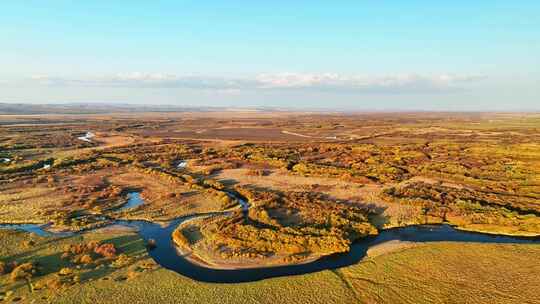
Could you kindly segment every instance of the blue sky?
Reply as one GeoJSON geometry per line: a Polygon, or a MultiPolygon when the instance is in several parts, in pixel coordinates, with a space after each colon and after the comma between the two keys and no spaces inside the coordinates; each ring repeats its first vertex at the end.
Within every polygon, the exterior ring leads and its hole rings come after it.
{"type": "Polygon", "coordinates": [[[540,1],[317,1],[204,1],[90,1],[5,1],[0,4],[0,102],[60,103],[65,102],[120,102],[124,103],[232,106],[283,106],[371,110],[540,110],[540,1]]]}

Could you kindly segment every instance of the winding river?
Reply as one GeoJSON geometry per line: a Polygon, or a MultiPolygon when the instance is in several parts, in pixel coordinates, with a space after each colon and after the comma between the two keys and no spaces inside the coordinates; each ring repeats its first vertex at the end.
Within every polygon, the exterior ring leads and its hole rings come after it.
{"type": "MultiPolygon", "coordinates": [[[[540,237],[517,237],[469,232],[457,230],[448,225],[421,225],[390,229],[381,231],[377,236],[368,238],[353,244],[349,253],[331,255],[309,263],[296,265],[246,269],[221,270],[209,268],[192,263],[178,253],[172,241],[171,235],[177,226],[186,221],[202,216],[206,216],[210,214],[198,214],[179,218],[171,222],[165,228],[156,223],[141,221],[133,221],[117,220],[114,224],[136,228],[140,236],[147,241],[151,239],[155,240],[156,248],[149,250],[149,255],[161,266],[198,281],[217,283],[235,283],[255,281],[274,277],[287,276],[311,273],[327,269],[334,269],[355,264],[362,260],[370,247],[389,241],[433,242],[442,241],[479,243],[540,243],[540,237]]],[[[54,236],[58,234],[46,231],[47,225],[14,225],[0,225],[0,229],[19,229],[35,233],[44,236],[54,236]]],[[[246,201],[239,199],[243,210],[246,211],[249,205],[246,201]]]]}
{"type": "Polygon", "coordinates": [[[146,222],[127,222],[122,224],[137,228],[142,238],[146,240],[155,239],[157,247],[148,253],[162,266],[183,275],[199,281],[219,283],[236,283],[254,281],[274,277],[304,274],[329,269],[334,269],[358,263],[365,256],[368,249],[372,246],[393,240],[421,242],[449,241],[491,243],[540,243],[540,238],[525,238],[474,233],[457,230],[448,225],[428,225],[412,226],[381,231],[379,235],[353,244],[349,253],[332,255],[306,264],[249,269],[223,270],[206,268],[192,263],[183,257],[178,255],[171,238],[171,234],[178,225],[194,217],[186,217],[174,221],[164,228],[158,225],[146,222]]]}

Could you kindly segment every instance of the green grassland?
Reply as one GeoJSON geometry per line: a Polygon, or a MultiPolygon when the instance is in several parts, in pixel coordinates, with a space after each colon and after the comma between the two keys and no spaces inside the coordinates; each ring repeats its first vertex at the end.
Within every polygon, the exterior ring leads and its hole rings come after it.
{"type": "Polygon", "coordinates": [[[97,231],[59,239],[45,238],[22,232],[0,231],[0,261],[36,262],[43,267],[30,280],[34,290],[25,281],[12,283],[8,275],[0,276],[0,297],[4,303],[38,303],[488,303],[540,303],[537,296],[540,291],[540,245],[490,244],[452,243],[447,242],[422,244],[412,247],[397,248],[365,259],[358,264],[336,270],[330,270],[304,275],[269,279],[255,282],[235,284],[218,284],[198,282],[155,265],[145,250],[144,243],[138,236],[130,232],[107,232],[97,231]],[[64,246],[93,240],[114,243],[119,253],[128,256],[85,265],[76,265],[61,258],[64,246]],[[59,286],[44,283],[60,276],[65,283],[59,286]],[[61,269],[67,267],[73,270],[72,274],[61,276],[61,269]],[[78,279],[70,280],[75,275],[78,279]],[[119,259],[127,262],[119,263],[119,259]]]}

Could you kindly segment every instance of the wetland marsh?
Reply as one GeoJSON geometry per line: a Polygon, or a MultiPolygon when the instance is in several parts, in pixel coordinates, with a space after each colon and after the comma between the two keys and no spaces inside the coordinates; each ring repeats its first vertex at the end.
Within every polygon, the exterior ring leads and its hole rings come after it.
{"type": "MultiPolygon", "coordinates": [[[[5,247],[0,260],[2,271],[1,299],[67,302],[73,290],[89,291],[88,298],[101,299],[94,291],[117,293],[121,285],[142,284],[159,274],[161,289],[178,280],[205,290],[224,287],[234,294],[242,284],[265,287],[270,298],[277,288],[293,291],[288,284],[331,284],[335,292],[319,298],[345,303],[372,299],[379,290],[358,281],[352,273],[367,271],[372,278],[395,270],[396,279],[407,275],[402,270],[369,269],[369,263],[399,263],[399,259],[423,259],[427,254],[434,260],[451,257],[465,247],[479,252],[461,263],[479,266],[506,256],[535,272],[540,228],[540,143],[538,115],[466,114],[393,115],[389,114],[342,115],[227,113],[235,118],[225,123],[218,113],[178,114],[148,114],[140,116],[121,115],[105,122],[97,116],[81,116],[77,123],[63,120],[42,128],[47,122],[19,124],[30,117],[18,116],[16,125],[7,121],[1,125],[0,157],[11,160],[0,164],[0,229],[5,247]],[[78,138],[92,129],[91,141],[78,138]],[[103,277],[115,276],[108,286],[103,277]]],[[[432,284],[451,284],[455,281],[431,277],[432,284]]],[[[127,289],[130,296],[144,298],[141,289],[127,289]]],[[[517,299],[522,291],[517,287],[504,293],[517,299]]],[[[495,280],[496,273],[482,268],[486,277],[495,280]]],[[[301,297],[315,302],[316,292],[301,297]]],[[[440,294],[426,296],[430,299],[446,299],[440,294]]],[[[389,294],[377,301],[384,302],[393,297],[389,294]]],[[[433,269],[442,269],[443,264],[432,264],[433,269]]]]}

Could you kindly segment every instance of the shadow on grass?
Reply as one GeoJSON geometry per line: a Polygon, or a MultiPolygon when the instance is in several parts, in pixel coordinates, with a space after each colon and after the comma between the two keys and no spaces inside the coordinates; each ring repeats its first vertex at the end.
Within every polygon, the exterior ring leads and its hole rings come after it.
{"type": "Polygon", "coordinates": [[[237,184],[239,184],[239,182],[237,180],[233,179],[220,179],[219,181],[224,185],[227,187],[231,187],[237,184]]]}

